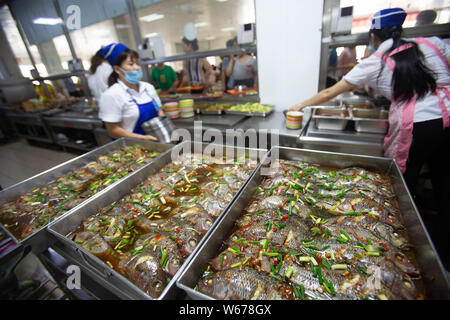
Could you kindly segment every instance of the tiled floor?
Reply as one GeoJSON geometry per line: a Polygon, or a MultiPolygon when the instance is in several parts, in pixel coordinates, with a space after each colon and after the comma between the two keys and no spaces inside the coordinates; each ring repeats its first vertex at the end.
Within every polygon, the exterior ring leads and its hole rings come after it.
{"type": "Polygon", "coordinates": [[[53,167],[78,156],[79,155],[39,147],[31,145],[25,140],[18,140],[4,144],[0,144],[0,186],[4,189],[53,167]]]}

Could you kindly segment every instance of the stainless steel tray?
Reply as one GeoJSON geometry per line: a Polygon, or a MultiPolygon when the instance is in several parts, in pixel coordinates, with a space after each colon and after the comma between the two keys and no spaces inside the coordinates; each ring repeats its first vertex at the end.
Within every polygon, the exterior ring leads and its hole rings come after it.
{"type": "Polygon", "coordinates": [[[336,130],[340,131],[344,130],[348,123],[351,118],[349,111],[345,108],[314,107],[312,118],[315,122],[316,128],[322,130],[336,130]],[[343,116],[339,116],[340,113],[343,116]]]}
{"type": "Polygon", "coordinates": [[[14,237],[1,225],[0,226],[0,260],[5,257],[18,247],[20,245],[14,237]]]}
{"type": "Polygon", "coordinates": [[[222,115],[224,112],[223,108],[222,110],[213,110],[215,111],[210,110],[210,111],[203,109],[198,109],[200,110],[199,113],[205,115],[222,115]]]}
{"type": "MultiPolygon", "coordinates": [[[[58,221],[49,226],[47,230],[56,240],[52,248],[67,258],[73,260],[78,264],[90,270],[99,282],[107,283],[117,293],[126,299],[153,299],[129,280],[111,268],[101,260],[65,236],[78,227],[84,218],[91,216],[101,209],[122,198],[133,188],[144,180],[150,175],[157,172],[166,165],[172,161],[171,156],[172,152],[179,154],[185,151],[196,152],[220,150],[223,155],[232,156],[236,158],[247,155],[256,160],[263,158],[268,150],[243,148],[213,144],[197,143],[186,141],[173,148],[171,152],[167,152],[150,164],[138,171],[128,176],[106,192],[102,192],[96,197],[89,200],[58,221]]],[[[198,244],[193,253],[189,256],[180,269],[171,280],[157,300],[176,298],[177,294],[176,281],[196,251],[215,228],[228,208],[237,198],[249,179],[241,187],[227,206],[212,225],[210,229],[198,244]]]]}
{"type": "Polygon", "coordinates": [[[266,157],[261,163],[242,191],[238,199],[229,208],[216,228],[204,242],[202,246],[184,269],[177,282],[177,286],[186,292],[191,299],[206,299],[211,300],[214,299],[194,289],[198,281],[201,277],[209,262],[218,254],[222,244],[232,232],[234,224],[251,199],[256,189],[265,177],[261,175],[261,168],[266,166],[269,156],[274,153],[279,155],[279,159],[296,160],[341,168],[352,166],[359,166],[369,169],[377,169],[387,173],[391,179],[408,233],[410,241],[414,247],[416,258],[420,268],[425,287],[431,294],[431,299],[450,299],[450,286],[448,276],[431,241],[427,231],[410,195],[398,166],[393,159],[336,153],[279,147],[273,147],[266,157]]]}
{"type": "Polygon", "coordinates": [[[355,130],[358,132],[381,133],[383,134],[387,132],[389,124],[388,117],[388,111],[377,109],[366,110],[358,109],[352,109],[352,119],[355,124],[355,130]]]}
{"type": "MultiPolygon", "coordinates": [[[[127,138],[121,138],[96,149],[78,157],[63,163],[59,165],[5,189],[0,192],[0,205],[17,198],[28,191],[46,184],[54,180],[60,176],[79,168],[95,160],[100,156],[125,146],[138,144],[146,146],[157,152],[164,153],[175,146],[172,144],[166,144],[139,140],[127,138]]],[[[45,229],[45,226],[19,242],[27,242],[39,232],[45,229]]],[[[82,204],[68,211],[58,218],[53,221],[54,222],[61,218],[75,209],[82,204]]],[[[105,190],[112,187],[120,181],[120,180],[113,183],[103,190],[105,190]]],[[[159,157],[155,157],[154,161],[159,157]]]]}
{"type": "Polygon", "coordinates": [[[226,109],[223,111],[227,114],[238,115],[249,116],[262,117],[266,117],[272,113],[273,113],[274,109],[274,107],[270,105],[265,105],[271,107],[271,110],[270,110],[266,112],[248,112],[234,111],[230,111],[227,109],[226,109]]]}

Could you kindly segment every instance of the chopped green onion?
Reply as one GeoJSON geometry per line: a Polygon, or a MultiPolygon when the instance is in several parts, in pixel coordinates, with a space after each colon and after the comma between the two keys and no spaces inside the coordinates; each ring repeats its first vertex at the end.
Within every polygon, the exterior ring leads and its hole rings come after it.
{"type": "Polygon", "coordinates": [[[169,256],[168,258],[168,253],[165,251],[163,251],[162,256],[160,262],[160,263],[163,269],[164,268],[165,268],[167,264],[168,260],[169,256]]]}
{"type": "Polygon", "coordinates": [[[282,219],[282,216],[279,208],[277,206],[276,210],[279,218],[282,219]]]}
{"type": "Polygon", "coordinates": [[[335,290],[333,284],[325,280],[323,281],[323,285],[327,291],[329,293],[333,295],[335,295],[335,290]]]}
{"type": "Polygon", "coordinates": [[[277,274],[278,273],[276,269],[275,268],[274,264],[272,263],[270,263],[270,266],[273,274],[277,274]]]}
{"type": "Polygon", "coordinates": [[[279,281],[283,281],[281,278],[271,273],[270,276],[279,281]]]}
{"type": "Polygon", "coordinates": [[[275,252],[262,252],[262,255],[265,256],[275,257],[279,255],[279,253],[275,252]]]}
{"type": "Polygon", "coordinates": [[[335,264],[330,267],[334,270],[347,270],[347,265],[345,264],[335,264]]]}
{"type": "Polygon", "coordinates": [[[323,265],[328,269],[330,270],[331,269],[331,265],[325,260],[320,261],[322,262],[322,266],[323,265]]]}
{"type": "Polygon", "coordinates": [[[351,238],[350,237],[345,231],[341,229],[340,232],[345,238],[348,242],[351,238]]]}
{"type": "Polygon", "coordinates": [[[361,267],[360,268],[359,267],[360,271],[369,276],[372,274],[365,269],[361,267]]]}
{"type": "Polygon", "coordinates": [[[267,249],[268,247],[268,241],[269,240],[265,239],[263,245],[263,249],[267,249]]]}
{"type": "Polygon", "coordinates": [[[367,252],[366,254],[369,256],[380,256],[380,253],[378,252],[367,252]]]}
{"type": "Polygon", "coordinates": [[[236,255],[238,255],[241,253],[236,250],[237,249],[230,248],[229,248],[226,250],[236,255]]]}
{"type": "Polygon", "coordinates": [[[292,267],[288,267],[285,272],[284,276],[289,279],[292,275],[294,270],[293,269],[292,267]]]}

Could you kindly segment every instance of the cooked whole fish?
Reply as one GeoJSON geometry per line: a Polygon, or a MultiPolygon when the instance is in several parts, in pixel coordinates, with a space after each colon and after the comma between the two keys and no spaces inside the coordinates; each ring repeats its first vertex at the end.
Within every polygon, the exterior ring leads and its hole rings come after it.
{"type": "Polygon", "coordinates": [[[105,188],[112,183],[120,179],[157,156],[159,152],[154,152],[143,146],[135,145],[121,148],[106,155],[100,156],[94,161],[88,163],[82,167],[60,176],[48,184],[36,188],[11,201],[0,206],[0,221],[18,240],[22,240],[44,227],[94,194],[105,188]]]}
{"type": "Polygon", "coordinates": [[[349,300],[347,299],[418,299],[419,293],[414,280],[421,276],[415,262],[411,260],[411,245],[403,234],[404,226],[392,186],[387,175],[357,167],[338,170],[300,162],[279,160],[279,166],[272,167],[272,173],[262,181],[240,217],[235,221],[235,228],[224,243],[221,252],[211,260],[204,277],[197,282],[199,291],[218,299],[251,299],[258,292],[258,298],[272,297],[279,287],[290,288],[291,296],[280,295],[276,298],[349,300]],[[266,290],[266,296],[258,291],[266,290]]]}
{"type": "Polygon", "coordinates": [[[199,290],[217,299],[229,300],[232,299],[255,300],[277,300],[289,298],[293,294],[284,288],[282,284],[263,274],[258,272],[253,269],[245,267],[241,269],[229,269],[224,271],[220,271],[204,278],[199,281],[199,290]]]}
{"type": "MultiPolygon", "coordinates": [[[[207,159],[194,155],[181,157],[180,161],[172,162],[147,178],[119,200],[106,207],[84,220],[71,235],[76,241],[88,235],[102,240],[102,244],[106,244],[108,251],[96,253],[104,262],[126,277],[149,295],[155,298],[160,295],[169,282],[168,278],[173,278],[184,262],[193,252],[215,221],[224,210],[255,167],[246,161],[238,164],[231,160],[211,158],[207,159]]],[[[98,248],[94,247],[90,248],[91,252],[98,248]]]]}

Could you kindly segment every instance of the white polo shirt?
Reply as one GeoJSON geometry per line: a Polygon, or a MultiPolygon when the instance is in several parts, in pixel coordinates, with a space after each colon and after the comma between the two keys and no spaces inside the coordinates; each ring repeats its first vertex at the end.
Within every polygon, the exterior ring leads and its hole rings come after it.
{"type": "Polygon", "coordinates": [[[89,88],[97,101],[100,101],[101,96],[103,92],[105,92],[108,88],[108,79],[113,71],[113,69],[109,63],[103,61],[97,68],[95,73],[88,75],[88,84],[89,88]]]}
{"type": "MultiPolygon", "coordinates": [[[[378,57],[372,54],[369,58],[365,59],[351,70],[343,79],[354,85],[361,86],[367,85],[373,89],[377,93],[389,99],[392,99],[392,89],[391,85],[393,73],[385,63],[378,57]]],[[[437,97],[434,93],[428,93],[425,97],[417,101],[414,116],[414,122],[420,122],[442,118],[442,114],[437,97]]],[[[432,48],[424,44],[419,44],[419,48],[424,55],[424,64],[434,73],[435,79],[437,84],[450,84],[450,76],[445,67],[442,61],[432,48]]],[[[444,57],[450,56],[450,46],[437,37],[425,38],[440,49],[444,57]]],[[[392,46],[393,39],[388,39],[381,44],[377,51],[383,54],[392,46]]],[[[450,100],[441,92],[441,96],[450,114],[450,100]]],[[[404,39],[407,41],[416,41],[413,37],[412,39],[404,39]]]]}
{"type": "Polygon", "coordinates": [[[99,118],[106,122],[119,123],[122,128],[132,133],[139,118],[139,108],[133,100],[132,98],[139,104],[148,103],[154,99],[156,110],[159,110],[161,106],[161,102],[153,85],[145,82],[139,82],[139,92],[126,86],[122,81],[118,80],[118,82],[107,89],[102,95],[99,104],[99,118]]]}

